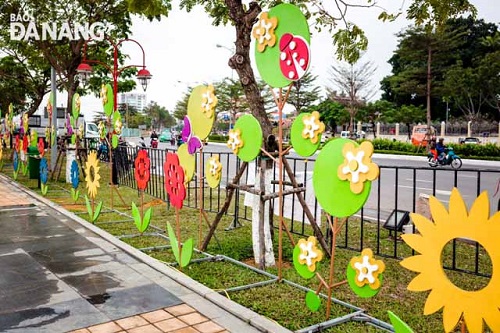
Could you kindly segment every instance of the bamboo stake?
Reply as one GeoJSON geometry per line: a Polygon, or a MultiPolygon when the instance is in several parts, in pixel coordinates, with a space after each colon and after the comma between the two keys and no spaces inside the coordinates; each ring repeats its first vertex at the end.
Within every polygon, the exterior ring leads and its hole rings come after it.
{"type": "Polygon", "coordinates": [[[332,227],[331,216],[328,216],[327,220],[328,220],[329,225],[332,232],[332,243],[330,263],[330,271],[328,293],[326,319],[328,320],[330,316],[331,306],[331,300],[334,282],[334,267],[336,243],[336,235],[335,230],[337,229],[337,225],[338,221],[337,217],[334,218],[334,223],[332,227]]]}

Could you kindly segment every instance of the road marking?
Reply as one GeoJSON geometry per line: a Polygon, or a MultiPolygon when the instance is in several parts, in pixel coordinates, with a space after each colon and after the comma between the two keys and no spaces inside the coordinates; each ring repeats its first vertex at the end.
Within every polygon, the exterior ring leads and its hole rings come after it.
{"type": "MultiPolygon", "coordinates": [[[[416,179],[417,182],[422,182],[433,183],[433,181],[429,180],[422,180],[416,179]]],[[[413,179],[407,178],[407,179],[404,180],[408,181],[413,181],[413,179]]]]}
{"type": "MultiPolygon", "coordinates": [[[[444,190],[440,190],[436,189],[435,191],[436,195],[444,195],[449,196],[451,195],[451,191],[444,190]]],[[[415,189],[425,191],[430,191],[432,194],[432,189],[430,188],[419,187],[415,187],[415,189]]],[[[412,189],[414,188],[413,186],[399,185],[398,185],[399,187],[412,189]]],[[[468,195],[462,194],[462,197],[468,197],[468,195]]],[[[444,202],[446,201],[440,200],[444,202]]]]}

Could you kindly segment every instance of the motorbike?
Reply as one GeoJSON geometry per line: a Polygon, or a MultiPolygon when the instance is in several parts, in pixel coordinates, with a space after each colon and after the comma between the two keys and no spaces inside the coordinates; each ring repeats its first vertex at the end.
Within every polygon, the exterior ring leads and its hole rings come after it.
{"type": "Polygon", "coordinates": [[[97,150],[97,157],[100,161],[105,162],[109,162],[109,153],[108,146],[105,140],[102,140],[97,150]]]}
{"type": "Polygon", "coordinates": [[[460,157],[454,153],[453,147],[449,147],[445,149],[445,156],[436,159],[435,156],[431,150],[428,155],[428,163],[430,167],[445,166],[450,165],[454,169],[459,169],[462,165],[462,161],[460,157]]]}
{"type": "Polygon", "coordinates": [[[151,141],[151,148],[156,148],[154,149],[158,148],[158,139],[156,138],[152,138],[151,141]]]}

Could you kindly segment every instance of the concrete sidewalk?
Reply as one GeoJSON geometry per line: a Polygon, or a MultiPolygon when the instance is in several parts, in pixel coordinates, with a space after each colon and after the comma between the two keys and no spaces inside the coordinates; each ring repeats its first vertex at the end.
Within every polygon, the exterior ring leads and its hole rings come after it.
{"type": "Polygon", "coordinates": [[[2,231],[0,237],[0,332],[47,332],[112,333],[116,332],[147,333],[175,332],[180,333],[205,333],[232,332],[243,333],[270,332],[277,333],[290,331],[226,298],[175,270],[141,252],[48,200],[0,175],[0,227],[2,231]]]}

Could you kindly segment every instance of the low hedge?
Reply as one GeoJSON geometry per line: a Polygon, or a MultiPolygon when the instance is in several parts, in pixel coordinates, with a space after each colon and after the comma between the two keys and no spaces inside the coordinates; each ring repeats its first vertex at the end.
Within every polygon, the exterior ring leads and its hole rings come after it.
{"type": "MultiPolygon", "coordinates": [[[[452,147],[455,153],[462,158],[482,158],[496,160],[500,160],[500,148],[498,145],[490,143],[477,145],[475,144],[457,144],[451,143],[446,146],[452,147]]],[[[421,147],[415,146],[410,143],[389,140],[387,139],[376,139],[372,141],[376,152],[393,152],[417,154],[425,154],[426,150],[421,147]]]]}

